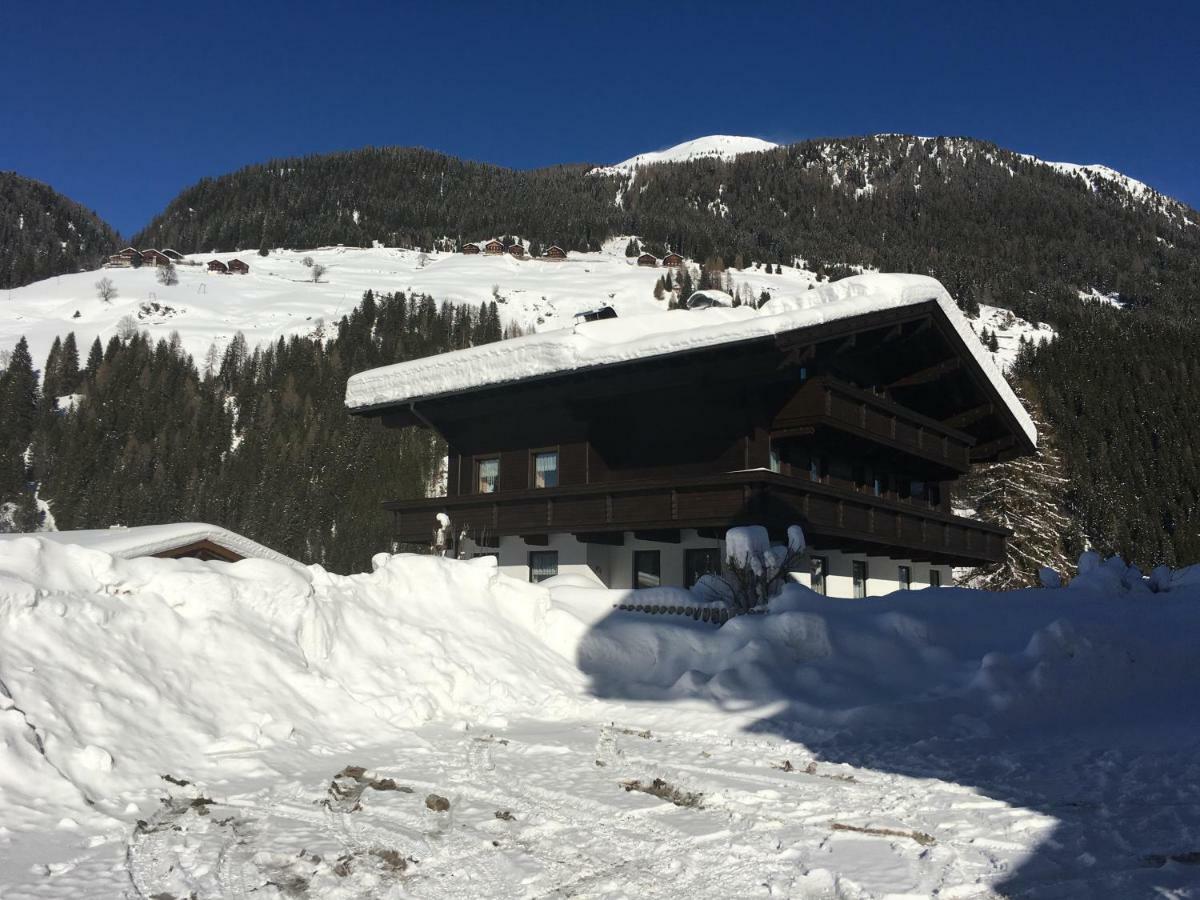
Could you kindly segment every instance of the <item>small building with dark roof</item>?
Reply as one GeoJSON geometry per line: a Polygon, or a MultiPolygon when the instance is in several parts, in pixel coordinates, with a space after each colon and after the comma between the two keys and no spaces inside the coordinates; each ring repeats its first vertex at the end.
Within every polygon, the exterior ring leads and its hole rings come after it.
{"type": "Polygon", "coordinates": [[[480,253],[480,247],[474,243],[467,243],[462,246],[461,253],[468,255],[475,255],[480,253]]]}
{"type": "Polygon", "coordinates": [[[520,243],[515,243],[510,245],[507,252],[515,258],[522,259],[525,255],[524,247],[520,243]]]}
{"type": "Polygon", "coordinates": [[[209,272],[215,272],[223,274],[228,274],[228,266],[223,262],[217,259],[209,260],[207,267],[209,272]]]}
{"type": "Polygon", "coordinates": [[[557,245],[552,245],[547,248],[544,254],[545,259],[557,261],[565,260],[567,257],[567,253],[564,249],[557,245]]]}
{"type": "Polygon", "coordinates": [[[250,268],[247,264],[239,259],[234,259],[229,262],[228,267],[230,273],[245,274],[249,272],[250,268]]]}
{"type": "Polygon", "coordinates": [[[652,254],[648,253],[643,253],[637,257],[637,265],[647,267],[657,267],[659,263],[658,258],[652,254]]]}
{"type": "Polygon", "coordinates": [[[679,253],[671,252],[664,257],[662,261],[663,265],[667,267],[680,267],[684,265],[684,259],[679,253]]]}
{"type": "Polygon", "coordinates": [[[155,249],[150,249],[141,252],[143,265],[160,266],[167,266],[171,264],[172,260],[161,252],[155,249]]]}
{"type": "Polygon", "coordinates": [[[486,243],[484,249],[485,254],[490,255],[499,255],[505,252],[504,244],[501,241],[493,239],[486,243]]]}

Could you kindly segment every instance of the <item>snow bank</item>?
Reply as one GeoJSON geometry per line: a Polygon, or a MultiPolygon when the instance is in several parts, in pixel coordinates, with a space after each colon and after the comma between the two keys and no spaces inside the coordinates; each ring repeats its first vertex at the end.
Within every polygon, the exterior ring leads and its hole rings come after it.
{"type": "Polygon", "coordinates": [[[936,279],[919,275],[868,273],[825,284],[798,297],[773,299],[757,310],[747,307],[664,312],[623,319],[598,321],[383,367],[356,374],[348,380],[345,402],[349,408],[359,410],[425,399],[473,389],[681,353],[696,352],[718,346],[754,340],[872,312],[936,301],[977,364],[999,393],[1031,440],[1036,441],[1036,428],[945,288],[936,279]]]}
{"type": "Polygon", "coordinates": [[[432,719],[498,723],[514,711],[551,719],[581,705],[584,681],[572,659],[584,624],[552,606],[546,590],[499,576],[489,560],[465,564],[429,557],[378,557],[374,573],[347,577],[260,560],[226,563],[149,559],[123,560],[102,552],[31,537],[5,543],[0,552],[0,825],[54,826],[63,803],[94,799],[98,812],[119,816],[117,797],[158,784],[160,774],[213,779],[261,771],[272,752],[360,745],[432,719]]]}
{"type": "Polygon", "coordinates": [[[787,711],[770,713],[799,727],[878,734],[894,731],[910,735],[963,734],[1089,724],[1102,716],[1124,718],[1167,703],[1178,716],[1200,696],[1200,677],[1191,643],[1200,626],[1200,566],[1157,579],[1162,588],[1118,560],[1083,559],[1080,573],[1066,589],[991,593],[951,588],[905,592],[859,601],[832,601],[793,583],[771,601],[768,614],[739,617],[718,629],[681,618],[613,614],[589,632],[579,650],[579,661],[599,694],[668,702],[690,699],[706,700],[728,710],[764,709],[780,703],[787,711]]]}

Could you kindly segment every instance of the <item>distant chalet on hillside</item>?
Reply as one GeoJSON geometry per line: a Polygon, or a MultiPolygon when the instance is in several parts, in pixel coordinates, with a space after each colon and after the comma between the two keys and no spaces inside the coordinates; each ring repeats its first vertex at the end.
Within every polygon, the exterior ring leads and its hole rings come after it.
{"type": "Polygon", "coordinates": [[[1032,422],[941,284],[924,276],[870,274],[823,285],[803,298],[770,300],[763,308],[709,308],[594,321],[364,372],[350,378],[345,402],[353,414],[380,418],[387,427],[431,426],[448,444],[447,496],[390,500],[397,543],[429,546],[438,513],[448,515],[462,554],[496,554],[502,572],[536,581],[561,573],[575,573],[614,588],[691,584],[725,565],[724,534],[733,525],[762,524],[778,539],[792,523],[804,527],[812,551],[807,571],[796,576],[819,592],[841,597],[877,595],[909,587],[950,584],[952,566],[981,566],[1004,558],[1006,529],[952,514],[949,488],[974,465],[1032,453],[1037,439],[1032,422]]]}
{"type": "Polygon", "coordinates": [[[567,259],[567,253],[564,249],[557,245],[552,245],[544,251],[543,258],[550,260],[558,261],[567,259]]]}
{"type": "Polygon", "coordinates": [[[132,247],[128,247],[115,254],[109,256],[107,264],[110,267],[132,267],[135,256],[140,259],[141,255],[139,251],[132,247]]]}
{"type": "Polygon", "coordinates": [[[163,253],[155,249],[142,251],[142,257],[143,265],[156,266],[168,266],[172,264],[172,260],[163,253]]]}
{"type": "Polygon", "coordinates": [[[182,261],[184,257],[180,252],[167,248],[162,251],[162,254],[174,262],[182,261]]]}
{"type": "Polygon", "coordinates": [[[231,274],[247,274],[251,268],[247,264],[239,259],[232,259],[228,265],[228,269],[231,274]]]}
{"type": "Polygon", "coordinates": [[[223,274],[227,274],[229,270],[227,265],[223,262],[214,258],[208,262],[207,267],[208,271],[223,274]]]}
{"type": "Polygon", "coordinates": [[[679,253],[668,253],[662,260],[663,265],[667,267],[680,267],[684,265],[684,259],[679,253]]]}
{"type": "Polygon", "coordinates": [[[519,243],[515,243],[510,245],[507,252],[512,256],[519,259],[524,258],[525,254],[524,247],[519,243]]]}
{"type": "Polygon", "coordinates": [[[480,249],[478,245],[474,243],[467,243],[462,246],[461,253],[468,255],[480,254],[480,249]]]}
{"type": "Polygon", "coordinates": [[[647,267],[657,267],[659,263],[658,258],[649,253],[642,253],[637,259],[637,265],[647,267]]]}
{"type": "Polygon", "coordinates": [[[484,249],[485,254],[490,255],[499,255],[505,252],[505,248],[502,242],[498,240],[490,240],[485,244],[484,249]]]}

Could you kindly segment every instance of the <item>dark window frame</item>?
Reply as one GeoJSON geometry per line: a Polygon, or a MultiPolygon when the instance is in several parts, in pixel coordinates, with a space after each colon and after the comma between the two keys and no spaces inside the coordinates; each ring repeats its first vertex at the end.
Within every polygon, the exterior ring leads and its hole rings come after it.
{"type": "Polygon", "coordinates": [[[867,561],[863,560],[852,560],[852,572],[853,594],[855,599],[865,599],[868,595],[869,569],[867,561]]]}
{"type": "Polygon", "coordinates": [[[485,495],[498,493],[500,489],[501,477],[501,454],[480,454],[472,457],[473,468],[472,493],[478,495],[485,495]],[[482,464],[494,460],[496,464],[496,474],[492,491],[482,491],[481,470],[482,464]]]}
{"type": "Polygon", "coordinates": [[[940,570],[931,567],[929,581],[930,586],[939,588],[943,585],[941,579],[942,575],[940,570]]]}
{"type": "Polygon", "coordinates": [[[829,568],[828,557],[824,556],[812,556],[810,559],[810,583],[814,591],[824,596],[828,596],[828,586],[829,568]],[[818,564],[820,568],[818,573],[817,568],[818,564]]]}
{"type": "Polygon", "coordinates": [[[688,548],[684,550],[684,579],[686,588],[692,588],[704,574],[720,574],[721,568],[720,547],[699,547],[697,548],[688,548]],[[698,577],[693,580],[692,575],[694,567],[691,562],[698,554],[713,555],[716,561],[715,569],[710,567],[708,571],[700,573],[698,577]]]}
{"type": "Polygon", "coordinates": [[[561,472],[562,455],[559,445],[535,448],[529,450],[528,479],[528,485],[531,490],[543,490],[562,485],[561,472]],[[555,484],[541,488],[537,487],[536,480],[537,476],[536,461],[539,455],[555,454],[555,484]]]}
{"type": "Polygon", "coordinates": [[[897,578],[900,590],[910,590],[912,582],[912,569],[911,565],[898,565],[897,578]]]}
{"type": "Polygon", "coordinates": [[[557,550],[529,550],[527,560],[529,571],[529,581],[532,583],[538,583],[549,578],[559,575],[559,564],[558,559],[559,555],[557,550]],[[535,577],[535,570],[539,568],[545,570],[546,566],[541,566],[535,567],[534,560],[534,556],[553,557],[553,574],[535,577]]]}
{"type": "Polygon", "coordinates": [[[662,585],[662,566],[661,551],[648,549],[637,549],[632,552],[632,588],[637,589],[644,587],[639,583],[639,577],[642,572],[642,568],[639,564],[639,557],[654,557],[656,572],[646,573],[658,577],[658,585],[646,585],[645,587],[656,587],[662,585]]]}

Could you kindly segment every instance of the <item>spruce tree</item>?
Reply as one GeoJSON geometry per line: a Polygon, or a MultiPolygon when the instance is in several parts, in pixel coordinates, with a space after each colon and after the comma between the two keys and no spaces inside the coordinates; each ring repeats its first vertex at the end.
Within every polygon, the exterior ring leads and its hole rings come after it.
{"type": "Polygon", "coordinates": [[[1026,389],[1020,393],[1022,401],[1033,417],[1039,433],[1039,445],[1036,454],[977,467],[956,486],[958,504],[973,508],[975,517],[1011,529],[1013,535],[1007,540],[1005,560],[997,564],[974,569],[966,581],[969,587],[998,591],[1038,585],[1039,568],[1048,566],[1061,573],[1066,571],[1084,547],[1081,533],[1070,508],[1069,485],[1052,430],[1042,416],[1036,414],[1037,406],[1026,389]]]}

